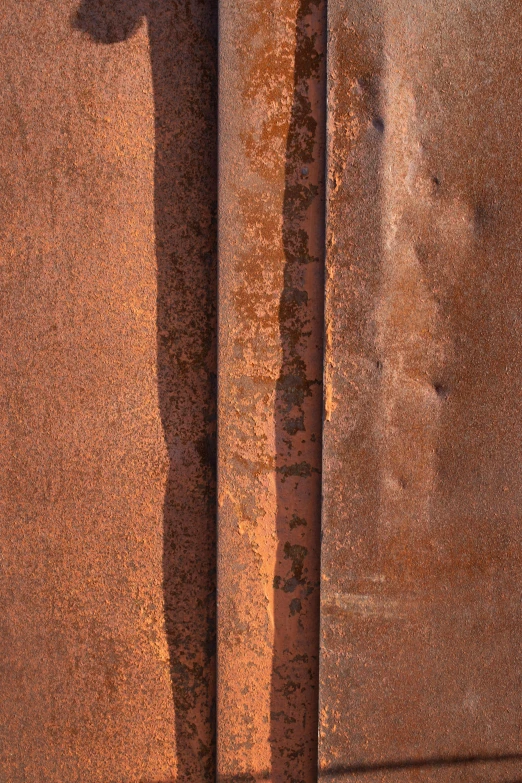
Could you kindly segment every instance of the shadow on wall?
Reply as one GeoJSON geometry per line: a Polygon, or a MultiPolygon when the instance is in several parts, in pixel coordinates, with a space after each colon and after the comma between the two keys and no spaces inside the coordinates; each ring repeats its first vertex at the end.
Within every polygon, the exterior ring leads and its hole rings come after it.
{"type": "MultiPolygon", "coordinates": [[[[157,315],[157,364],[160,408],[170,464],[164,507],[164,606],[176,724],[178,779],[184,783],[215,781],[215,511],[216,354],[217,50],[217,0],[192,0],[184,5],[172,0],[82,0],[72,24],[99,44],[114,44],[128,39],[146,20],[148,26],[155,110],[155,228],[158,286],[157,315]]],[[[283,214],[284,282],[279,311],[280,335],[283,359],[276,392],[277,497],[278,564],[274,584],[275,631],[271,701],[272,778],[275,782],[296,780],[311,783],[317,776],[317,666],[318,662],[320,485],[322,386],[324,167],[324,0],[299,0],[296,30],[294,93],[287,144],[283,214]]]]}
{"type": "Polygon", "coordinates": [[[322,386],[324,267],[325,79],[326,9],[324,0],[299,0],[296,16],[293,97],[286,148],[282,238],[285,257],[283,284],[279,306],[279,326],[282,360],[276,391],[275,416],[277,488],[277,537],[278,545],[274,583],[274,642],[271,687],[271,762],[270,779],[276,783],[314,783],[317,779],[319,616],[319,572],[321,504],[322,386]]]}
{"type": "MultiPolygon", "coordinates": [[[[490,766],[522,760],[522,753],[492,755],[478,754],[467,756],[443,757],[433,758],[400,760],[389,762],[348,766],[333,766],[319,771],[319,779],[346,778],[373,773],[412,770],[470,767],[480,765],[486,765],[490,766]]],[[[519,779],[513,780],[507,778],[505,783],[522,783],[519,779]]]]}
{"type": "Polygon", "coordinates": [[[164,502],[164,531],[163,580],[165,623],[170,657],[170,671],[175,711],[178,778],[186,783],[209,783],[215,779],[215,541],[216,328],[217,78],[217,0],[193,0],[182,4],[172,0],[82,0],[71,24],[100,45],[125,41],[146,21],[149,35],[155,115],[154,213],[158,287],[157,302],[157,368],[160,410],[169,459],[169,472],[164,502]]]}

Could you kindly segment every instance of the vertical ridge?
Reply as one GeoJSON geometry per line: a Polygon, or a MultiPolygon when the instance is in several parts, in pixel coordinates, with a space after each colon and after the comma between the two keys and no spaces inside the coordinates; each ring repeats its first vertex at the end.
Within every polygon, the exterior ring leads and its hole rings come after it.
{"type": "Polygon", "coordinates": [[[324,3],[275,0],[242,4],[226,0],[221,7],[220,136],[220,230],[219,253],[220,287],[219,371],[218,670],[218,771],[220,780],[315,781],[317,772],[317,672],[322,380],[324,171],[324,3]]]}

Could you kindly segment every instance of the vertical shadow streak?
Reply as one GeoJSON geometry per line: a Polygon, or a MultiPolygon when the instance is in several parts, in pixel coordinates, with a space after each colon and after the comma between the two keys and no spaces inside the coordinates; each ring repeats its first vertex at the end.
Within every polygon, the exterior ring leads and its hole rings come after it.
{"type": "Polygon", "coordinates": [[[177,779],[186,783],[209,783],[215,779],[215,647],[216,376],[217,366],[216,333],[217,282],[216,239],[217,186],[217,0],[189,0],[185,4],[172,0],[82,0],[72,24],[102,45],[127,40],[146,19],[149,33],[155,116],[154,207],[158,289],[157,300],[157,369],[160,411],[169,459],[169,470],[163,509],[164,529],[163,578],[165,624],[170,658],[170,670],[176,722],[177,779]]]}
{"type": "Polygon", "coordinates": [[[278,546],[274,584],[274,616],[275,626],[271,689],[271,780],[275,783],[310,783],[317,780],[320,518],[321,506],[322,362],[323,347],[325,116],[325,61],[326,11],[324,0],[299,0],[296,27],[294,89],[286,152],[283,215],[284,279],[279,308],[279,321],[282,361],[276,389],[275,417],[276,435],[277,536],[278,546]]]}

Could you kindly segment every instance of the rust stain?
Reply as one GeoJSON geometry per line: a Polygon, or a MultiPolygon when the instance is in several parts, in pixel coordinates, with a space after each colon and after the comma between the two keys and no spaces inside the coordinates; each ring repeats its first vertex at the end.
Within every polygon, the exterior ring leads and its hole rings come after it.
{"type": "Polygon", "coordinates": [[[283,240],[285,263],[279,309],[279,328],[282,351],[281,369],[276,388],[275,408],[277,495],[277,514],[276,519],[278,546],[274,578],[274,604],[275,626],[271,689],[271,779],[275,781],[315,781],[317,772],[317,687],[318,665],[320,512],[321,490],[323,307],[324,225],[324,145],[325,5],[319,0],[302,0],[297,11],[293,103],[287,138],[283,211],[283,240]]]}
{"type": "Polygon", "coordinates": [[[218,607],[219,611],[218,768],[219,780],[315,781],[317,764],[318,569],[320,512],[321,425],[322,412],[324,88],[325,9],[323,2],[273,2],[238,8],[233,2],[222,7],[222,55],[227,74],[222,83],[221,191],[220,392],[219,484],[220,490],[218,607]]]}

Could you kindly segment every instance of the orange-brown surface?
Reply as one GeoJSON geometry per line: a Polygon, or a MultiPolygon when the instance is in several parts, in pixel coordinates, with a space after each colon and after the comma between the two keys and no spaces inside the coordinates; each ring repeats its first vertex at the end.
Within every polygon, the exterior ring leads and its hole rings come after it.
{"type": "Polygon", "coordinates": [[[0,10],[2,35],[0,139],[2,434],[0,457],[1,505],[0,780],[33,783],[164,783],[171,780],[200,782],[214,780],[214,510],[216,229],[216,7],[211,0],[181,6],[173,0],[94,0],[21,3],[5,0],[0,10]]]}
{"type": "Polygon", "coordinates": [[[0,783],[313,783],[318,780],[388,783],[521,783],[521,502],[521,238],[522,214],[520,5],[513,0],[329,0],[327,32],[325,0],[30,0],[4,0],[0,10],[3,50],[0,66],[1,437],[0,462],[0,783]],[[219,296],[217,288],[218,184],[219,188],[219,296]],[[217,572],[218,659],[216,664],[216,564],[217,572]],[[218,4],[220,82],[218,135],[218,4]]]}
{"type": "Polygon", "coordinates": [[[522,107],[520,36],[522,9],[516,2],[440,3],[398,0],[377,4],[363,0],[348,4],[332,0],[329,12],[329,150],[327,232],[326,353],[327,412],[324,435],[320,711],[320,769],[331,781],[518,781],[521,775],[520,592],[522,565],[520,532],[522,488],[520,465],[522,383],[520,341],[522,184],[520,111],[522,107]]]}
{"type": "Polygon", "coordinates": [[[315,781],[317,772],[317,670],[322,386],[325,31],[325,6],[316,0],[265,0],[248,4],[226,2],[221,5],[220,68],[220,298],[219,399],[218,720],[218,772],[220,781],[315,781]]]}

